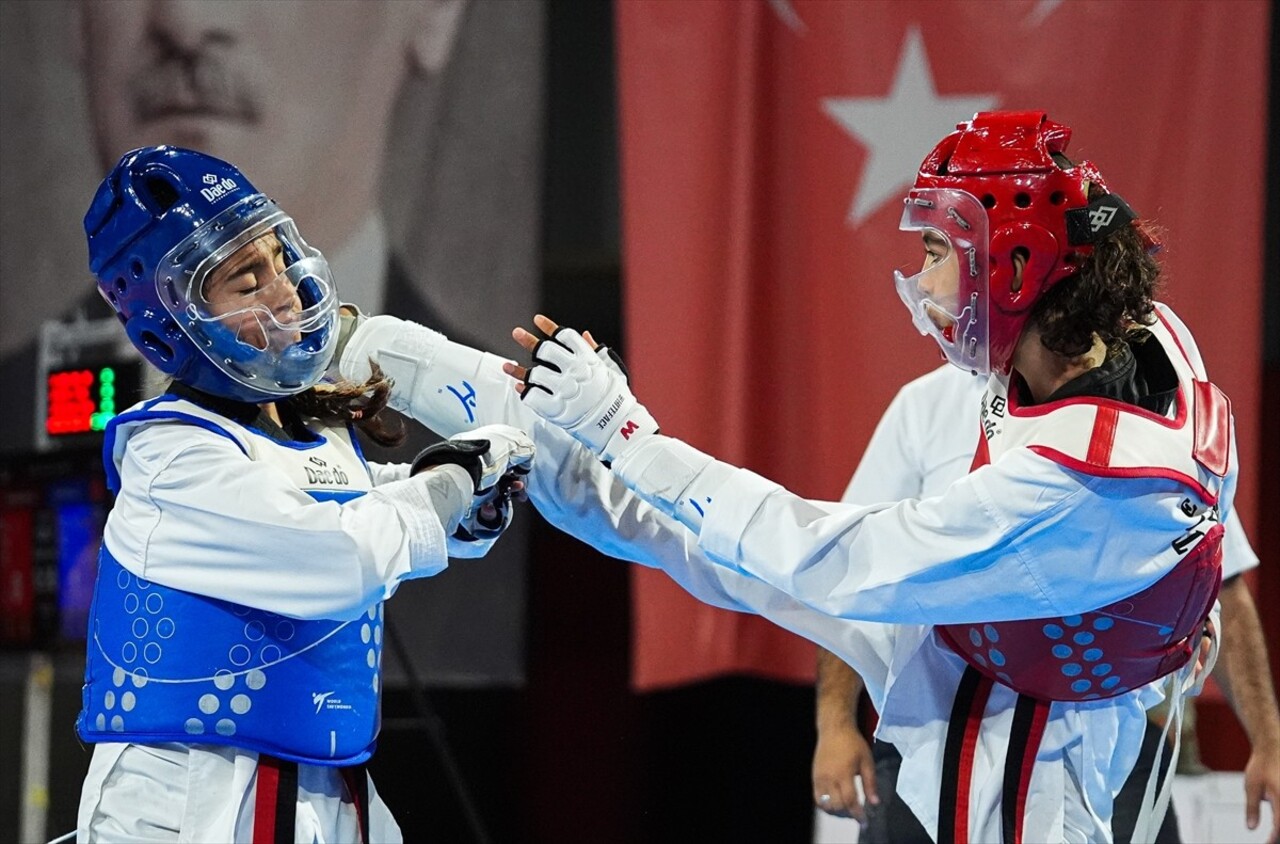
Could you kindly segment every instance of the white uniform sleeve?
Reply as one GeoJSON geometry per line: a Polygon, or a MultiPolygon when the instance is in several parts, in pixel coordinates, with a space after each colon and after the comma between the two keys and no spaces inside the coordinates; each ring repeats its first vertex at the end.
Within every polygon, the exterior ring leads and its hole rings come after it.
{"type": "Polygon", "coordinates": [[[300,618],[354,618],[372,603],[390,595],[401,580],[435,574],[447,566],[443,520],[434,511],[426,476],[390,481],[347,503],[316,502],[273,466],[248,459],[231,440],[191,425],[153,424],[132,435],[121,466],[122,487],[104,532],[104,543],[122,566],[140,577],[182,590],[300,618]]]}
{"type": "Polygon", "coordinates": [[[841,500],[850,503],[867,504],[925,497],[939,494],[954,481],[968,473],[979,436],[978,420],[985,381],[947,364],[905,384],[887,407],[841,500]]]}
{"type": "MultiPolygon", "coordinates": [[[[457,538],[452,531],[447,533],[446,548],[448,557],[459,559],[476,559],[486,556],[501,536],[495,536],[490,538],[467,541],[457,538]]],[[[410,477],[411,464],[406,463],[386,464],[369,463],[373,486],[377,487],[384,484],[403,480],[410,477]]],[[[468,479],[467,486],[471,485],[468,479]]]]}
{"type": "Polygon", "coordinates": [[[1236,513],[1232,512],[1226,520],[1223,544],[1223,567],[1222,576],[1223,582],[1258,566],[1259,558],[1252,547],[1236,513]]]}
{"type": "Polygon", "coordinates": [[[696,535],[631,492],[589,452],[565,432],[538,419],[532,430],[539,454],[529,478],[530,498],[547,521],[605,554],[662,570],[695,598],[716,607],[758,614],[840,656],[863,675],[874,700],[881,701],[893,644],[893,628],[880,624],[855,622],[822,614],[762,580],[712,563],[698,546],[696,535]]]}
{"type": "Polygon", "coordinates": [[[880,420],[842,496],[843,502],[865,504],[896,501],[920,497],[923,485],[922,471],[915,453],[926,444],[913,441],[907,395],[901,390],[893,399],[880,420]]]}
{"type": "Polygon", "coordinates": [[[1125,597],[1151,584],[1176,563],[1177,552],[1169,545],[1187,525],[1177,512],[1180,490],[1160,480],[1096,478],[1075,473],[1022,448],[956,482],[941,496],[887,506],[830,508],[798,497],[760,476],[718,462],[679,441],[655,435],[642,441],[613,466],[631,488],[700,533],[700,545],[713,560],[764,580],[825,613],[868,620],[922,624],[1009,620],[1085,612],[1125,597]],[[696,515],[689,501],[701,505],[696,515]]]}

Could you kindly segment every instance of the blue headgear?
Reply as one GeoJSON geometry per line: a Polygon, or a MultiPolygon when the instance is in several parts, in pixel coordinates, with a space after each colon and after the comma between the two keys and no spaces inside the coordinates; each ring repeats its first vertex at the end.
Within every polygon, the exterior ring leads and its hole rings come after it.
{"type": "Polygon", "coordinates": [[[253,403],[267,402],[304,391],[320,380],[332,358],[337,340],[338,301],[328,265],[321,253],[303,242],[292,220],[230,164],[203,153],[167,146],[141,148],[125,155],[100,186],[84,219],[92,273],[97,277],[99,291],[116,312],[132,342],[149,362],[173,379],[210,394],[253,403]],[[225,260],[255,240],[262,249],[244,250],[236,258],[267,255],[257,274],[239,275],[225,260]],[[275,274],[276,262],[284,263],[284,271],[275,274]],[[226,284],[228,274],[240,280],[226,284]]]}

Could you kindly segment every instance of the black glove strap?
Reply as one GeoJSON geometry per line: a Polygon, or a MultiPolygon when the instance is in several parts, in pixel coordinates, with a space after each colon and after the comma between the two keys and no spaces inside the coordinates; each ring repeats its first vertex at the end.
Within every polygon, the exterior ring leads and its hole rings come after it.
{"type": "Polygon", "coordinates": [[[606,346],[599,346],[596,350],[598,354],[604,354],[608,356],[618,368],[621,372],[625,380],[629,385],[629,372],[621,357],[612,347],[606,346]]]}
{"type": "Polygon", "coordinates": [[[429,446],[421,451],[413,460],[410,471],[411,476],[430,467],[442,465],[457,465],[467,470],[473,482],[473,493],[478,492],[483,470],[483,456],[490,450],[490,441],[482,439],[476,440],[448,440],[429,446]]]}

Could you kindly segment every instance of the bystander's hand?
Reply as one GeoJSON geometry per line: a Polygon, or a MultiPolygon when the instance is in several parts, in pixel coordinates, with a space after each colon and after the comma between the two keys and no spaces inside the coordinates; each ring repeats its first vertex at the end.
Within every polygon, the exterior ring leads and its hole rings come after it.
{"type": "Polygon", "coordinates": [[[1249,829],[1256,829],[1260,822],[1260,807],[1263,800],[1270,803],[1272,816],[1271,823],[1272,827],[1268,842],[1275,844],[1280,841],[1280,746],[1254,745],[1245,770],[1246,822],[1249,829]]]}
{"type": "Polygon", "coordinates": [[[863,824],[867,820],[863,796],[872,804],[879,804],[875,780],[875,764],[870,745],[854,726],[827,726],[820,731],[814,755],[812,773],[814,801],[818,808],[834,816],[852,818],[863,824]],[[856,781],[861,779],[861,793],[856,781]]]}

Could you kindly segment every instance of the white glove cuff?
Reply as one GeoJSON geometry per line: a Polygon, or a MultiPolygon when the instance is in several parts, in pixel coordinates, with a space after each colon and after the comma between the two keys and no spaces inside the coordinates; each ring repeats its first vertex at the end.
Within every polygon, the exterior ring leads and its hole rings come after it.
{"type": "Polygon", "coordinates": [[[735,471],[733,467],[718,461],[683,442],[663,435],[654,434],[643,438],[628,449],[612,466],[614,473],[643,499],[661,511],[672,516],[696,533],[701,531],[706,512],[716,493],[735,471]]]}
{"type": "Polygon", "coordinates": [[[659,429],[657,422],[644,405],[634,402],[621,425],[616,425],[603,446],[600,458],[611,463],[633,449],[644,439],[654,436],[659,429]]]}

